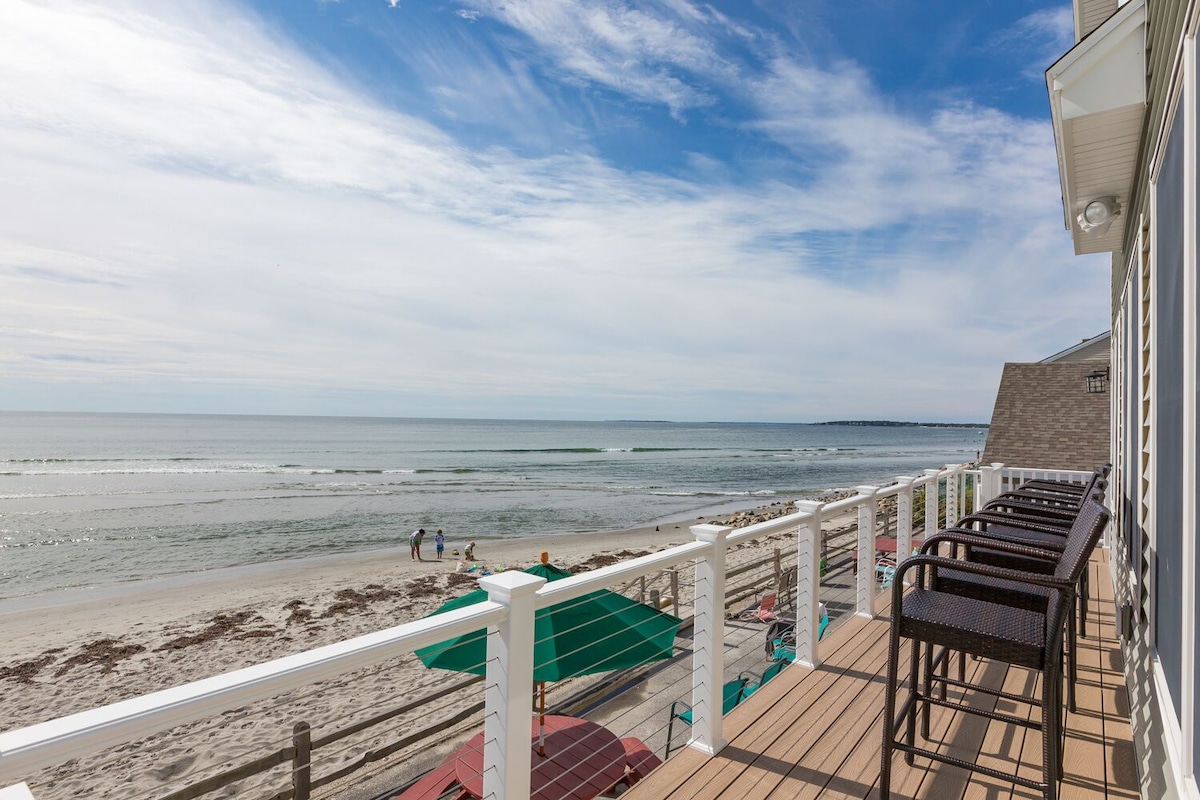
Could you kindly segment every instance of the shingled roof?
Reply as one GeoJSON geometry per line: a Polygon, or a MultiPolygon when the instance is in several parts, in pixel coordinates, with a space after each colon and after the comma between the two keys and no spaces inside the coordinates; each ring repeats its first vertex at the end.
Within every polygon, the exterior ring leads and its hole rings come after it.
{"type": "Polygon", "coordinates": [[[1109,458],[1110,386],[1103,393],[1087,393],[1086,388],[1088,375],[1104,369],[1108,361],[1087,360],[1031,363],[1005,363],[983,457],[984,463],[1001,462],[1009,466],[1089,470],[1109,458]]]}

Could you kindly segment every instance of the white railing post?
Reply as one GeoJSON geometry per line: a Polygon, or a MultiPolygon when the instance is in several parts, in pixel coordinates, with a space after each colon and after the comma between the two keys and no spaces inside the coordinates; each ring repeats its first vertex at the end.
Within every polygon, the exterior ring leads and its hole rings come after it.
{"type": "Polygon", "coordinates": [[[947,465],[948,473],[946,480],[946,504],[945,527],[953,527],[960,516],[959,502],[960,494],[961,465],[947,465]]]}
{"type": "Polygon", "coordinates": [[[935,534],[939,530],[938,519],[939,496],[940,470],[934,469],[928,469],[923,472],[928,479],[926,485],[924,535],[925,539],[935,534]]]}
{"type": "Polygon", "coordinates": [[[547,580],[519,571],[508,571],[479,579],[479,586],[487,591],[490,600],[509,607],[507,617],[487,638],[483,768],[483,795],[486,800],[527,800],[530,796],[531,750],[531,717],[533,697],[535,593],[547,580]]]}
{"type": "Polygon", "coordinates": [[[818,653],[818,633],[820,622],[820,546],[823,503],[813,501],[797,501],[796,505],[802,518],[797,531],[797,575],[795,604],[796,614],[795,641],[796,652],[794,661],[814,669],[820,664],[818,653]]]}
{"type": "MultiPolygon", "coordinates": [[[[898,475],[895,482],[900,484],[900,492],[896,496],[896,568],[917,549],[912,546],[912,482],[918,480],[910,475],[898,475]]],[[[904,584],[909,586],[911,581],[904,584]]]]}
{"type": "Polygon", "coordinates": [[[989,465],[981,465],[979,469],[980,473],[980,477],[975,490],[975,495],[974,512],[981,511],[985,504],[995,498],[993,491],[995,478],[994,473],[994,468],[989,465]]]}
{"type": "Polygon", "coordinates": [[[1005,491],[1004,482],[1004,471],[1005,465],[1001,462],[995,462],[991,464],[993,471],[993,481],[991,497],[988,499],[994,499],[1005,491]]]}
{"type": "Polygon", "coordinates": [[[856,615],[874,618],[876,538],[877,498],[876,500],[877,487],[864,485],[855,487],[860,499],[858,507],[858,559],[856,603],[856,615]]]}
{"type": "Polygon", "coordinates": [[[709,554],[696,562],[693,641],[693,687],[692,696],[693,718],[688,746],[709,755],[716,755],[727,743],[723,737],[724,632],[725,618],[726,540],[733,527],[704,524],[690,527],[696,540],[710,544],[709,554]]]}
{"type": "Polygon", "coordinates": [[[897,537],[896,560],[898,565],[912,553],[913,482],[915,478],[911,476],[897,476],[894,481],[902,487],[897,496],[897,537]]]}

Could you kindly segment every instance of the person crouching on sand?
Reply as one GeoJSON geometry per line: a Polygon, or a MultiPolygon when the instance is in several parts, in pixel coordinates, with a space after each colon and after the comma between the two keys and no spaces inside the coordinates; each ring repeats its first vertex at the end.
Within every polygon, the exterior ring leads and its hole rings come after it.
{"type": "Polygon", "coordinates": [[[420,553],[420,548],[425,532],[423,528],[413,532],[410,536],[410,551],[411,559],[419,561],[422,560],[420,553]]]}
{"type": "Polygon", "coordinates": [[[438,528],[436,532],[435,537],[436,554],[438,560],[442,560],[444,551],[445,539],[442,529],[438,528]]]}
{"type": "Polygon", "coordinates": [[[470,561],[474,561],[474,549],[476,545],[475,541],[471,541],[464,549],[464,554],[465,560],[470,561]]]}

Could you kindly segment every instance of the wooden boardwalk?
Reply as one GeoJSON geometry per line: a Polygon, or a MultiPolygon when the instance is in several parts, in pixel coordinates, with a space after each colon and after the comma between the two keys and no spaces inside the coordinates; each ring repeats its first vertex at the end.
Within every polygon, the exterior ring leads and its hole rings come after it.
{"type": "MultiPolygon", "coordinates": [[[[729,800],[877,798],[888,629],[886,616],[872,620],[853,618],[822,643],[823,666],[814,671],[791,666],[725,719],[726,748],[714,759],[685,748],[624,795],[625,800],[725,799],[729,800]]],[[[1114,638],[1114,611],[1106,553],[1097,553],[1090,566],[1092,592],[1087,639],[1081,639],[1077,712],[1068,715],[1062,800],[1138,798],[1135,764],[1119,645],[1114,638]]],[[[1041,774],[1041,740],[1039,732],[934,709],[931,736],[941,750],[975,762],[1038,779],[1041,774]]],[[[1040,797],[1040,793],[951,766],[922,762],[908,768],[901,753],[894,756],[892,798],[931,800],[1002,800],[1040,797]]],[[[992,662],[968,660],[968,679],[1031,694],[1038,678],[1025,670],[992,662]]],[[[999,710],[1015,713],[1018,705],[1001,700],[999,710]]]]}

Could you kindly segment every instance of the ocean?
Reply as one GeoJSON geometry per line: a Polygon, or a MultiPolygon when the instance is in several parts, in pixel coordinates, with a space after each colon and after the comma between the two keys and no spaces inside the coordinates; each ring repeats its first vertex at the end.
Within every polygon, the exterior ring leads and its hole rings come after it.
{"type": "Polygon", "coordinates": [[[925,469],[974,460],[986,437],[986,429],[785,424],[539,421],[0,412],[0,600],[75,588],[103,586],[201,571],[404,545],[411,530],[444,528],[449,548],[496,538],[608,531],[683,520],[864,483],[880,483],[925,469]]]}

